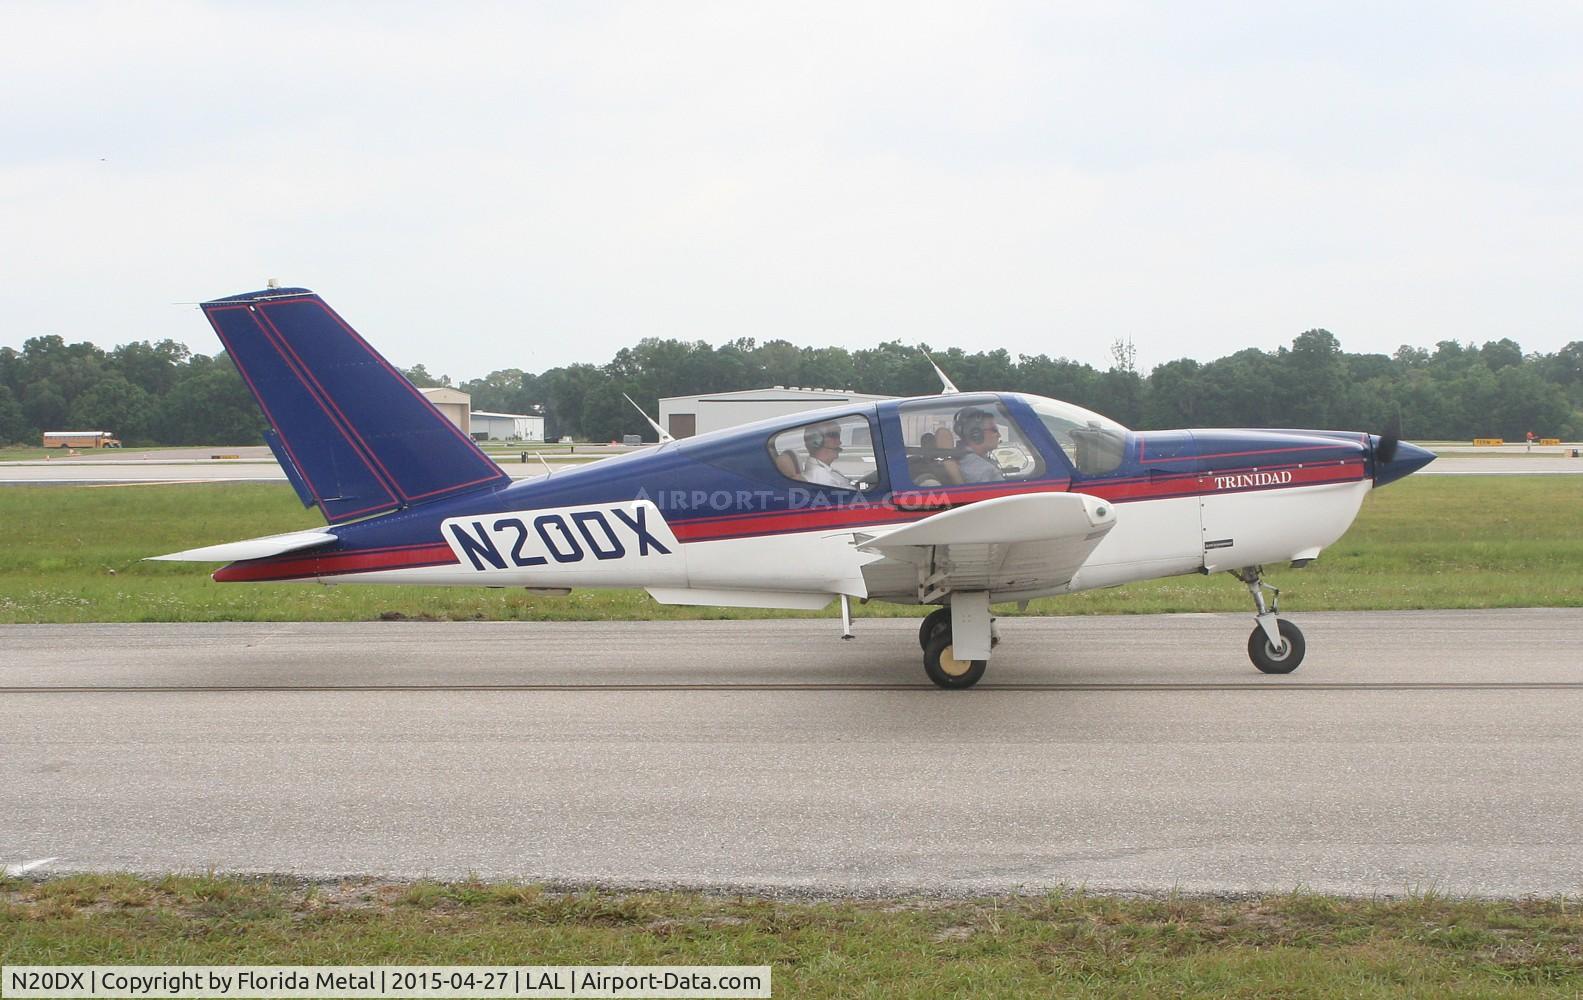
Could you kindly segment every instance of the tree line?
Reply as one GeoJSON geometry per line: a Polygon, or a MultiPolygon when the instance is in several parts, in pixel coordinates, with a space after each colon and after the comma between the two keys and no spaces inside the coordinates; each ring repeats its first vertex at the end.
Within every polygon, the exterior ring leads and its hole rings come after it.
{"type": "MultiPolygon", "coordinates": [[[[1017,390],[1075,402],[1139,429],[1202,426],[1379,429],[1399,413],[1406,436],[1424,439],[1466,439],[1491,435],[1519,441],[1530,429],[1543,437],[1583,438],[1583,341],[1575,341],[1553,354],[1526,353],[1510,338],[1477,345],[1444,340],[1431,349],[1404,346],[1391,355],[1346,353],[1330,331],[1309,330],[1274,352],[1251,348],[1211,361],[1175,360],[1138,372],[1130,343],[1116,342],[1106,369],[1060,357],[946,349],[930,352],[961,390],[1017,390]]],[[[622,396],[625,392],[654,415],[658,398],[775,385],[824,387],[900,396],[936,393],[940,382],[918,346],[893,341],[858,350],[739,339],[723,344],[650,338],[621,350],[605,365],[575,364],[536,373],[506,368],[455,386],[471,394],[474,409],[545,414],[547,435],[599,441],[652,432],[622,396]]],[[[128,444],[248,444],[261,442],[262,419],[228,356],[195,354],[174,341],[129,343],[109,350],[51,335],[28,339],[21,350],[0,347],[0,443],[36,443],[45,430],[109,430],[128,444]]],[[[405,373],[419,386],[452,385],[420,364],[405,373]]]]}

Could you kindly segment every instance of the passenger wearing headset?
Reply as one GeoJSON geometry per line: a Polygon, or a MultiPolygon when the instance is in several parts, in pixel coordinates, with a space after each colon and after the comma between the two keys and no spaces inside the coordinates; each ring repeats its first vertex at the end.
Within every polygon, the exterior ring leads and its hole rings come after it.
{"type": "Polygon", "coordinates": [[[962,482],[971,483],[1002,481],[1005,477],[997,463],[987,456],[1000,444],[1001,437],[994,413],[983,408],[968,408],[958,412],[953,422],[953,429],[961,444],[968,450],[957,462],[962,482]]]}
{"type": "Polygon", "coordinates": [[[832,463],[839,457],[842,449],[840,427],[834,422],[810,426],[804,432],[804,440],[808,453],[802,469],[802,478],[809,483],[852,490],[856,486],[848,477],[832,467],[832,463]]]}

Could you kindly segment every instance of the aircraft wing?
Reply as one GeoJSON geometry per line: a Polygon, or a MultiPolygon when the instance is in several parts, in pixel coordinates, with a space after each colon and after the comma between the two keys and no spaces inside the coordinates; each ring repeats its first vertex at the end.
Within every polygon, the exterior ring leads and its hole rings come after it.
{"type": "Polygon", "coordinates": [[[860,537],[858,549],[910,564],[917,568],[920,600],[927,603],[953,591],[988,591],[998,596],[1056,589],[1067,584],[1116,522],[1114,504],[1083,493],[1049,492],[1000,497],[945,511],[886,533],[860,537]]]}

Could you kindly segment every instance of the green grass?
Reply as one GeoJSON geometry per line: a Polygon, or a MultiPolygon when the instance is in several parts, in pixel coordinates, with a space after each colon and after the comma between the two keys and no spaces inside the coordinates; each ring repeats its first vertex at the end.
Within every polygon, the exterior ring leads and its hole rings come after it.
{"type": "MultiPolygon", "coordinates": [[[[796,612],[661,606],[640,591],[582,591],[560,599],[510,590],[302,584],[216,585],[203,564],[142,562],[144,556],[318,525],[318,514],[301,508],[286,485],[218,485],[101,487],[20,487],[0,489],[0,622],[287,620],[367,620],[385,617],[528,620],[749,618],[795,616],[796,612]]],[[[1369,496],[1351,532],[1303,571],[1277,568],[1271,574],[1287,611],[1548,606],[1583,606],[1583,476],[1414,477],[1369,496]]],[[[1181,577],[1033,602],[1030,614],[1140,613],[1248,610],[1247,592],[1227,575],[1181,577]]],[[[859,615],[911,616],[919,609],[874,603],[859,609],[859,615]]]]}
{"type": "Polygon", "coordinates": [[[60,454],[60,449],[44,449],[40,447],[0,447],[0,461],[19,461],[42,460],[52,454],[60,454]]]}
{"type": "Polygon", "coordinates": [[[1583,908],[1571,901],[1483,902],[1426,896],[1396,900],[1347,900],[1302,893],[1234,901],[1175,897],[1127,900],[1069,892],[1036,897],[942,903],[925,901],[803,902],[681,894],[557,893],[514,884],[353,882],[319,885],[237,878],[175,877],[153,880],[106,874],[40,881],[0,880],[0,964],[716,964],[771,965],[775,997],[1078,996],[1355,997],[1412,996],[1575,997],[1583,986],[1583,908]]]}

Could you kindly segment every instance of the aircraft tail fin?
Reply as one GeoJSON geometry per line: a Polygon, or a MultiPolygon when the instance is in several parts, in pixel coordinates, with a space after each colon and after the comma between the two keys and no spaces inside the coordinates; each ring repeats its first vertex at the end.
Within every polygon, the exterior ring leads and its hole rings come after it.
{"type": "Polygon", "coordinates": [[[206,302],[201,306],[270,424],[269,442],[301,497],[317,505],[331,524],[509,483],[509,477],[315,293],[301,288],[274,288],[206,302]]]}

